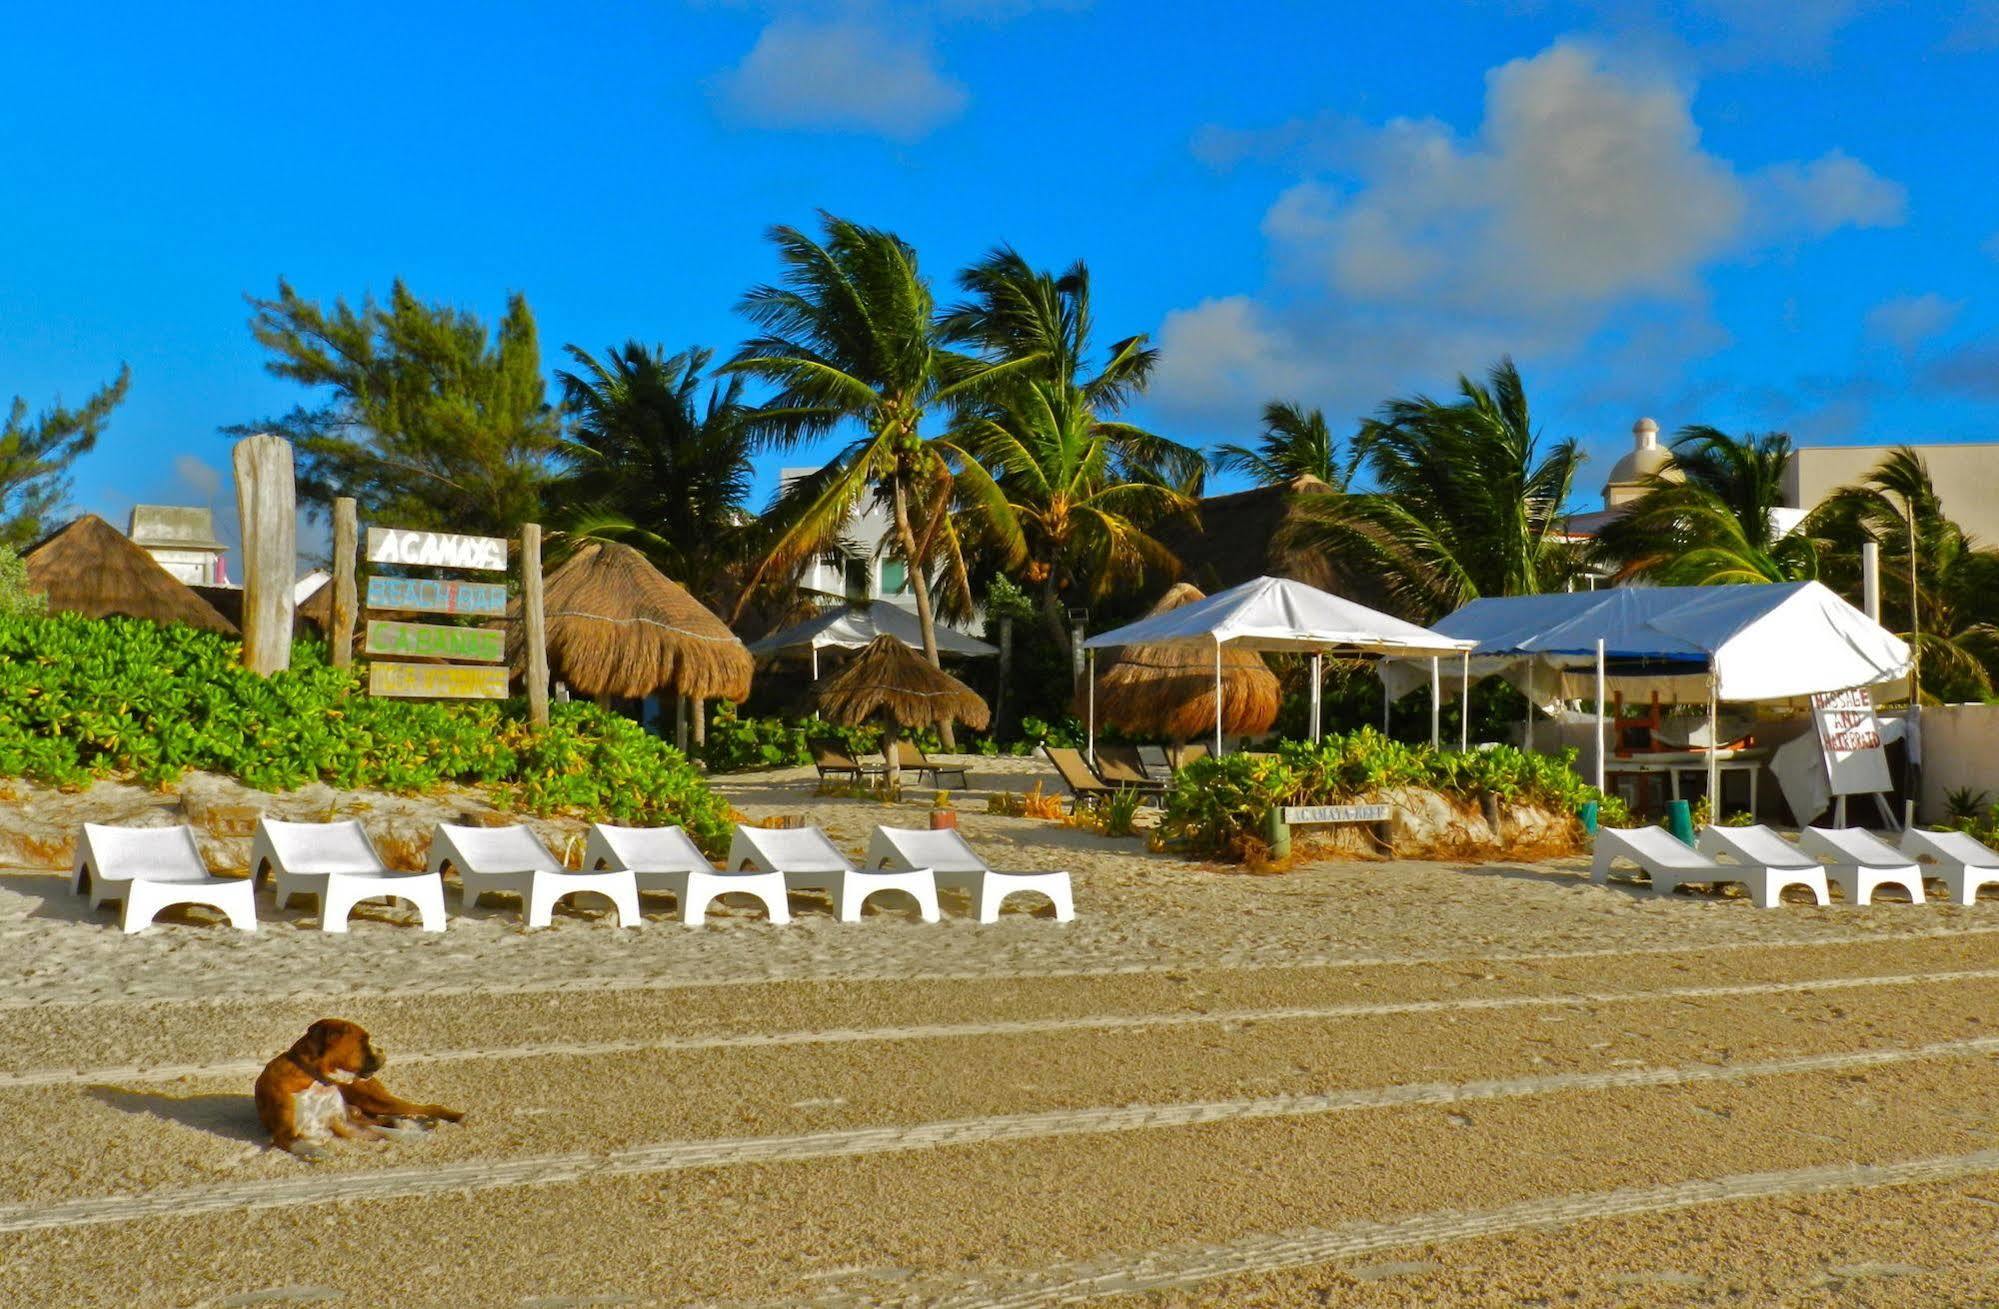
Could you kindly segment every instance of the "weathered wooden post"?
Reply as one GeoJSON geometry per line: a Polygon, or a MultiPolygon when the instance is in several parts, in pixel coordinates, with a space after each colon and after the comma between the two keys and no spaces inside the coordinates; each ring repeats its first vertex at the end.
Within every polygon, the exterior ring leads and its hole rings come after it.
{"type": "Polygon", "coordinates": [[[530,724],[536,728],[547,727],[549,720],[548,696],[549,678],[542,570],[541,529],[539,524],[523,524],[521,542],[522,606],[527,661],[526,674],[530,724]]]}
{"type": "Polygon", "coordinates": [[[356,565],[358,525],[356,501],[350,497],[339,497],[334,500],[332,520],[333,568],[329,635],[332,665],[347,668],[352,663],[353,641],[357,607],[356,565]]]}
{"type": "Polygon", "coordinates": [[[251,672],[266,676],[289,667],[293,634],[296,557],[296,508],[292,444],[280,437],[263,433],[238,441],[232,452],[244,562],[243,665],[251,672]]]}
{"type": "Polygon", "coordinates": [[[706,708],[706,697],[694,697],[691,704],[692,712],[692,733],[693,743],[697,750],[705,746],[706,735],[705,728],[706,708]]]}

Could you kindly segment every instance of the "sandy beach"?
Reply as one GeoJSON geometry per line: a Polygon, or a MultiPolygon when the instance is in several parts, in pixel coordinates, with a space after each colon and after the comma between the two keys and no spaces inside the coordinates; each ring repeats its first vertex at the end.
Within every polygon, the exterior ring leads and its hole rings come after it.
{"type": "MultiPolygon", "coordinates": [[[[39,1305],[1059,1304],[1401,1304],[1976,1303],[1999,1298],[1998,1206],[1999,904],[1754,909],[1743,898],[1590,886],[1582,860],[1500,865],[1309,861],[1273,877],[1197,864],[1057,824],[985,814],[984,794],[1041,776],[1032,761],[974,759],[960,825],[996,865],[1072,872],[1078,918],[1062,925],[1024,903],[982,928],[949,900],[937,926],[886,908],[847,926],[803,896],[788,928],[730,907],[708,929],[685,929],[654,899],[644,928],[622,932],[590,905],[529,933],[511,903],[490,901],[424,937],[402,909],[365,908],[348,937],[323,935],[311,910],[272,911],[251,936],[194,916],[127,939],[44,868],[0,874],[0,1247],[11,1304],[39,1305]],[[316,1017],[360,1021],[388,1051],[391,1087],[468,1110],[467,1123],[390,1145],[344,1145],[318,1167],[264,1149],[247,1091],[256,1071],[316,1017]]],[[[745,815],[803,814],[857,855],[874,823],[923,824],[929,792],[899,807],[813,795],[809,769],[717,779],[745,815]]]]}

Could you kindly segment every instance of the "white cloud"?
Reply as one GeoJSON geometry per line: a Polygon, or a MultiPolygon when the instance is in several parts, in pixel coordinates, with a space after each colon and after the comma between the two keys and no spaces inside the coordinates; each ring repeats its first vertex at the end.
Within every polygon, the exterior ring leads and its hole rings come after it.
{"type": "Polygon", "coordinates": [[[939,71],[929,39],[920,29],[890,24],[862,14],[824,19],[779,16],[768,24],[742,62],[721,76],[717,91],[731,114],[757,126],[871,133],[906,142],[918,139],[961,113],[969,98],[963,86],[939,71]]]}
{"type": "Polygon", "coordinates": [[[1836,149],[1811,162],[1783,162],[1765,169],[1756,177],[1765,220],[1772,232],[1796,232],[1819,237],[1842,227],[1877,228],[1898,226],[1906,221],[1908,197],[1905,186],[1880,176],[1864,163],[1836,149]]]}
{"type": "Polygon", "coordinates": [[[1949,300],[1932,291],[1921,295],[1894,297],[1877,305],[1866,314],[1865,329],[1869,338],[1890,344],[1905,356],[1910,355],[1920,346],[1948,329],[1963,307],[1963,302],[1949,300]]]}

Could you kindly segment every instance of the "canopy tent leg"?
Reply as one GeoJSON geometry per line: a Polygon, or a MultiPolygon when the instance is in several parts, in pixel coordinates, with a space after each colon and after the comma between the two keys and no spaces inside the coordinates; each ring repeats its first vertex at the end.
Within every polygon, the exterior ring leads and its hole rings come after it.
{"type": "Polygon", "coordinates": [[[1223,664],[1222,643],[1217,639],[1215,647],[1215,735],[1214,752],[1217,757],[1223,755],[1223,664]]]}
{"type": "Polygon", "coordinates": [[[810,646],[811,680],[815,682],[819,679],[820,674],[819,661],[819,647],[815,644],[810,646]]]}
{"type": "Polygon", "coordinates": [[[1711,663],[1711,669],[1708,681],[1709,750],[1708,765],[1709,824],[1719,824],[1722,817],[1722,798],[1720,792],[1718,717],[1718,682],[1711,663]]]}
{"type": "Polygon", "coordinates": [[[1596,643],[1596,684],[1595,717],[1596,740],[1595,787],[1599,795],[1605,794],[1606,778],[1606,756],[1607,752],[1605,708],[1607,689],[1605,642],[1599,638],[1596,643]]]}
{"type": "Polygon", "coordinates": [[[1391,715],[1393,700],[1389,694],[1385,682],[1382,686],[1383,696],[1383,716],[1382,733],[1385,738],[1391,735],[1391,715]]]}
{"type": "Polygon", "coordinates": [[[1534,749],[1534,733],[1535,707],[1532,695],[1526,697],[1526,707],[1524,725],[1524,749],[1531,753],[1534,749]]]}
{"type": "Polygon", "coordinates": [[[1312,657],[1311,716],[1311,740],[1317,744],[1322,738],[1322,653],[1315,651],[1312,657]]]}
{"type": "Polygon", "coordinates": [[[1461,694],[1461,751],[1469,751],[1469,650],[1462,655],[1461,694]]]}
{"type": "Polygon", "coordinates": [[[1086,670],[1087,690],[1086,694],[1087,716],[1087,757],[1095,768],[1094,733],[1094,649],[1087,649],[1086,654],[1086,670]]]}
{"type": "Polygon", "coordinates": [[[1440,660],[1433,656],[1430,661],[1430,704],[1431,716],[1430,745],[1433,750],[1440,747],[1441,699],[1440,660]]]}

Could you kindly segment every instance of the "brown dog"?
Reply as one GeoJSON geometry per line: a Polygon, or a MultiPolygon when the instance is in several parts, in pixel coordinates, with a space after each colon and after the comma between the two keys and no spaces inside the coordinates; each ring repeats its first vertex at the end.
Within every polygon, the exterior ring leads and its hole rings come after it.
{"type": "Polygon", "coordinates": [[[258,1113],[275,1146],[305,1158],[318,1152],[312,1143],[329,1135],[343,1139],[384,1139],[382,1130],[401,1118],[460,1122],[464,1115],[441,1105],[411,1103],[398,1098],[372,1078],[386,1061],[361,1026],[344,1020],[324,1019],[314,1022],[294,1045],[267,1065],[256,1082],[254,1094],[258,1113]]]}

